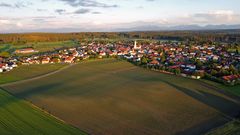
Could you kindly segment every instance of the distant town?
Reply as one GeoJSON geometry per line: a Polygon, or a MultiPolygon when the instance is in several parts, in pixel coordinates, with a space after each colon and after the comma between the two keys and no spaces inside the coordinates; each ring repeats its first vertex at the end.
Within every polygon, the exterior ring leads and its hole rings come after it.
{"type": "Polygon", "coordinates": [[[69,63],[69,64],[79,62],[83,60],[91,59],[114,58],[124,59],[129,61],[138,66],[168,74],[172,74],[179,75],[185,77],[189,77],[194,79],[198,79],[203,78],[230,85],[239,84],[240,78],[240,55],[238,50],[230,52],[227,50],[228,46],[226,45],[211,45],[205,44],[189,45],[185,45],[179,42],[163,43],[159,44],[155,43],[146,44],[138,43],[136,40],[131,43],[118,43],[112,44],[110,43],[106,44],[102,44],[93,42],[89,44],[82,43],[82,45],[77,47],[68,48],[60,49],[55,51],[38,54],[34,54],[38,52],[38,50],[34,50],[34,48],[29,48],[19,49],[14,52],[17,54],[27,54],[32,53],[34,55],[26,56],[15,56],[7,58],[5,57],[0,57],[0,73],[8,72],[21,65],[40,64],[69,63]]]}

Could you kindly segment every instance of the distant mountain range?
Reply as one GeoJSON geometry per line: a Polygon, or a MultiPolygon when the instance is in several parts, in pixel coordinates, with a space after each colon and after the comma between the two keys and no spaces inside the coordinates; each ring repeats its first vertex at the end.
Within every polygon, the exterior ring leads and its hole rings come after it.
{"type": "Polygon", "coordinates": [[[122,32],[141,31],[175,31],[180,30],[178,31],[185,30],[194,30],[192,31],[201,30],[231,30],[236,29],[240,30],[240,24],[234,25],[224,25],[226,24],[218,25],[208,25],[204,26],[196,25],[186,25],[168,26],[161,26],[157,24],[153,24],[149,23],[147,24],[143,23],[141,26],[141,23],[135,23],[137,24],[126,25],[128,24],[123,25],[123,27],[118,26],[105,28],[92,28],[88,27],[74,28],[65,28],[47,29],[41,29],[27,30],[9,31],[6,33],[12,33],[39,32],[52,32],[56,33],[73,32],[122,32]]]}
{"type": "Polygon", "coordinates": [[[196,25],[186,25],[170,26],[166,26],[150,25],[146,25],[134,27],[127,28],[121,29],[122,28],[118,29],[115,29],[115,31],[166,31],[183,30],[223,30],[236,29],[240,29],[240,24],[238,25],[226,25],[222,24],[224,25],[208,25],[204,26],[196,25]]]}

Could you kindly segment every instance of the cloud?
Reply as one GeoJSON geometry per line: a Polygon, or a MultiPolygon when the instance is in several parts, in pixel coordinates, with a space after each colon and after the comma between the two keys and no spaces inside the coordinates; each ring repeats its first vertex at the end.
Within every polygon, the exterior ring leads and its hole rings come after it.
{"type": "Polygon", "coordinates": [[[66,10],[64,9],[56,9],[55,12],[61,15],[62,14],[66,12],[66,10]]]}
{"type": "Polygon", "coordinates": [[[90,12],[90,9],[79,9],[74,12],[72,13],[77,14],[85,14],[90,12]]]}
{"type": "Polygon", "coordinates": [[[62,1],[68,4],[73,7],[80,7],[78,6],[85,7],[93,7],[108,8],[115,8],[119,6],[115,4],[114,5],[106,4],[107,3],[98,2],[95,0],[60,0],[58,1],[62,1]]]}
{"type": "Polygon", "coordinates": [[[210,11],[206,13],[198,13],[191,15],[189,15],[189,16],[185,18],[188,19],[192,22],[193,22],[201,24],[233,24],[240,23],[240,15],[230,10],[217,10],[215,11],[210,11]]]}
{"type": "Polygon", "coordinates": [[[101,14],[101,12],[95,11],[93,12],[91,13],[93,14],[101,14]]]}
{"type": "Polygon", "coordinates": [[[9,24],[10,24],[10,21],[5,19],[0,19],[0,25],[9,24]]]}
{"type": "Polygon", "coordinates": [[[166,18],[161,18],[157,19],[154,21],[152,22],[164,22],[159,24],[163,24],[168,25],[170,26],[179,25],[190,25],[194,24],[198,25],[202,25],[202,26],[211,24],[215,25],[226,24],[230,25],[233,24],[240,24],[240,14],[235,12],[231,10],[215,10],[207,12],[202,12],[190,14],[184,14],[176,16],[170,16],[166,18]]]}
{"type": "Polygon", "coordinates": [[[10,4],[4,3],[0,3],[0,7],[12,7],[12,5],[10,4]]]}
{"type": "Polygon", "coordinates": [[[0,7],[11,8],[24,8],[29,6],[33,4],[30,2],[18,2],[14,4],[10,4],[2,2],[1,4],[0,2],[0,7]]]}
{"type": "Polygon", "coordinates": [[[37,9],[38,12],[42,12],[49,11],[47,9],[37,9]]]}

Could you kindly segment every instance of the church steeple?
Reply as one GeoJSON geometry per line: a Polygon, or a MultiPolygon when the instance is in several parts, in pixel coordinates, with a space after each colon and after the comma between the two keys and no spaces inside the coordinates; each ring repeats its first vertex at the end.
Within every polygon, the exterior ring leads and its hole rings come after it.
{"type": "Polygon", "coordinates": [[[135,39],[134,45],[134,49],[137,49],[137,41],[135,39]]]}
{"type": "Polygon", "coordinates": [[[136,40],[134,43],[134,49],[136,50],[140,50],[141,49],[141,45],[138,45],[136,40]]]}

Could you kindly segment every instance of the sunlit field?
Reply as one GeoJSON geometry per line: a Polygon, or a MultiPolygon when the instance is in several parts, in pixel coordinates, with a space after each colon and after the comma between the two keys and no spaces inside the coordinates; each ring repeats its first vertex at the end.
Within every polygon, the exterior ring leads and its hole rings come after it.
{"type": "Polygon", "coordinates": [[[99,135],[111,134],[118,135],[132,135],[147,134],[145,135],[162,134],[166,135],[175,134],[195,134],[204,133],[213,128],[223,124],[229,121],[240,111],[239,98],[218,90],[215,86],[210,85],[200,81],[169,75],[158,73],[134,66],[128,62],[111,59],[106,60],[99,60],[80,63],[55,74],[35,80],[6,86],[4,88],[17,97],[26,99],[40,108],[43,108],[50,113],[90,134],[99,135]]]}
{"type": "Polygon", "coordinates": [[[14,97],[1,89],[0,90],[0,131],[1,135],[49,135],[53,134],[60,135],[84,135],[85,133],[80,131],[80,130],[63,122],[52,116],[40,109],[23,100],[14,97]]]}
{"type": "Polygon", "coordinates": [[[10,71],[11,72],[0,73],[0,85],[3,84],[18,81],[26,79],[29,79],[38,76],[42,75],[55,71],[64,67],[68,65],[66,64],[47,64],[43,65],[27,65],[21,66],[15,69],[10,71]]]}

